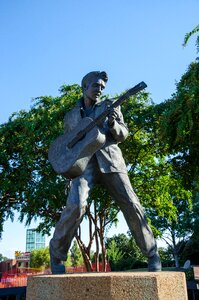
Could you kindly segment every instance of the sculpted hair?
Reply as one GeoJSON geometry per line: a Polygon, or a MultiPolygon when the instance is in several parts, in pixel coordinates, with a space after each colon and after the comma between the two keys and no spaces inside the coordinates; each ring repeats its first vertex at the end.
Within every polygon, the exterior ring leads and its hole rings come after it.
{"type": "Polygon", "coordinates": [[[105,71],[99,72],[101,71],[94,71],[90,72],[84,76],[81,83],[82,89],[87,88],[85,87],[89,84],[88,83],[94,80],[102,79],[105,83],[108,81],[108,76],[106,72],[105,71]]]}

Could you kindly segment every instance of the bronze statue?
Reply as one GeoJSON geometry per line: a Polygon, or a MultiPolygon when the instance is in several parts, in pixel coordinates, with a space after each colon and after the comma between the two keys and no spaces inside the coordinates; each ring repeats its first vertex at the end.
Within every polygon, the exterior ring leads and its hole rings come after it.
{"type": "MultiPolygon", "coordinates": [[[[65,175],[72,178],[71,185],[66,205],[56,226],[53,237],[50,242],[51,269],[53,274],[65,274],[65,268],[62,262],[67,259],[67,254],[78,227],[82,221],[87,203],[87,199],[91,190],[96,183],[104,186],[119,206],[123,214],[131,232],[135,239],[143,254],[148,257],[148,271],[161,271],[161,263],[156,244],[153,234],[147,222],[139,200],[134,192],[128,177],[126,166],[120,149],[117,144],[124,141],[128,135],[128,130],[124,122],[123,116],[121,112],[120,106],[114,106],[111,100],[99,101],[108,80],[106,72],[93,71],[87,74],[82,80],[82,85],[83,97],[79,99],[76,105],[64,118],[64,124],[65,136],[76,133],[81,135],[81,130],[76,130],[81,122],[90,119],[90,121],[86,121],[84,126],[87,127],[93,120],[97,120],[104,114],[104,118],[97,123],[91,131],[91,139],[95,141],[94,146],[86,146],[87,136],[85,138],[85,148],[77,158],[80,162],[80,166],[84,165],[84,168],[71,166],[72,172],[67,171],[65,175]]],[[[71,138],[67,144],[63,142],[64,137],[60,137],[56,142],[56,146],[50,147],[49,156],[53,163],[53,155],[56,155],[56,148],[59,148],[59,144],[63,143],[65,149],[69,150],[78,140],[71,138]]],[[[142,83],[136,87],[139,90],[147,86],[142,83]]],[[[58,170],[65,161],[65,159],[59,161],[58,170]]]]}

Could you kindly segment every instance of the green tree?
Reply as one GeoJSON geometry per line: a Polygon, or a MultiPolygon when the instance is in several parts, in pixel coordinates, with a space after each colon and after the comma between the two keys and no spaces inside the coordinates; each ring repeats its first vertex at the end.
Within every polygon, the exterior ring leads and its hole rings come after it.
{"type": "Polygon", "coordinates": [[[192,205],[193,206],[192,211],[192,216],[191,214],[192,220],[192,229],[193,227],[192,233],[183,250],[181,256],[181,258],[183,261],[190,260],[192,265],[193,264],[198,265],[199,263],[199,234],[198,236],[199,228],[199,194],[198,192],[194,192],[193,196],[192,205]]]}
{"type": "Polygon", "coordinates": [[[168,267],[172,266],[173,256],[168,249],[169,248],[159,247],[158,250],[161,260],[163,268],[164,267],[168,267]]]}
{"type": "Polygon", "coordinates": [[[171,250],[177,267],[179,267],[179,256],[181,252],[181,247],[178,246],[182,245],[189,237],[193,231],[193,221],[192,198],[192,193],[184,188],[182,183],[182,179],[173,172],[172,174],[172,165],[167,163],[168,173],[163,176],[160,176],[157,182],[158,186],[156,186],[156,182],[153,187],[155,190],[162,189],[163,191],[163,197],[165,197],[166,201],[162,198],[155,198],[157,202],[155,206],[151,208],[146,210],[147,216],[149,217],[152,224],[159,232],[159,237],[165,241],[171,250]],[[159,208],[158,204],[162,201],[167,206],[167,210],[162,209],[162,204],[159,208]],[[169,204],[170,202],[171,208],[169,209],[169,204]]]}
{"type": "Polygon", "coordinates": [[[173,94],[172,98],[166,101],[162,106],[162,111],[159,117],[160,121],[160,137],[163,143],[168,144],[168,153],[169,159],[172,164],[175,171],[183,177],[184,181],[184,185],[187,189],[194,190],[199,190],[199,156],[198,152],[199,144],[199,107],[198,103],[199,95],[199,63],[191,63],[186,73],[182,77],[180,81],[177,85],[177,89],[175,94],[173,94]]]}
{"type": "Polygon", "coordinates": [[[8,258],[4,256],[0,253],[0,262],[2,262],[8,260],[8,258]]]}
{"type": "MultiPolygon", "coordinates": [[[[184,48],[186,46],[188,42],[191,37],[199,32],[199,25],[197,25],[194,29],[186,34],[184,40],[183,44],[184,48]]],[[[199,52],[199,36],[198,34],[196,42],[197,52],[199,52]]]]}
{"type": "MultiPolygon", "coordinates": [[[[151,222],[159,232],[161,236],[167,243],[172,251],[177,266],[179,266],[179,260],[182,247],[191,235],[195,236],[195,230],[198,219],[195,208],[197,202],[194,195],[199,191],[199,158],[198,154],[199,128],[199,107],[198,103],[199,93],[199,63],[195,62],[190,64],[187,71],[182,77],[179,83],[176,84],[176,91],[169,100],[150,108],[148,122],[154,121],[154,126],[148,126],[145,118],[138,118],[149,128],[157,132],[159,140],[159,145],[156,143],[158,151],[162,148],[163,157],[158,156],[154,159],[144,161],[144,167],[140,170],[145,173],[145,182],[139,187],[138,192],[141,191],[141,198],[143,194],[142,187],[143,185],[146,197],[151,190],[156,204],[148,206],[151,197],[147,198],[147,203],[144,205],[151,222]],[[150,160],[153,165],[151,168],[147,168],[150,160]],[[155,172],[159,172],[158,176],[151,176],[155,172]],[[154,186],[150,187],[151,182],[152,178],[154,186]],[[158,195],[160,188],[163,192],[158,195]],[[146,184],[150,181],[150,185],[146,184]]],[[[194,30],[185,37],[185,45],[192,34],[198,32],[198,25],[194,30]]],[[[134,174],[142,180],[143,178],[137,170],[134,174]]],[[[139,179],[134,181],[138,183],[139,179]]]]}
{"type": "Polygon", "coordinates": [[[108,259],[111,265],[111,270],[113,271],[117,269],[117,265],[121,260],[122,262],[124,255],[124,251],[123,253],[122,249],[119,249],[115,240],[114,239],[110,241],[107,249],[107,253],[108,259]]]}
{"type": "Polygon", "coordinates": [[[63,119],[65,114],[74,104],[77,98],[79,98],[81,93],[78,85],[64,86],[61,89],[61,96],[54,98],[48,96],[36,98],[33,106],[29,112],[22,111],[15,113],[10,117],[8,122],[0,126],[0,179],[1,183],[0,198],[0,232],[2,232],[4,221],[9,218],[13,221],[14,211],[18,211],[20,215],[19,221],[23,221],[26,216],[26,224],[30,224],[31,220],[38,217],[43,218],[39,229],[49,233],[52,226],[56,223],[65,204],[65,200],[63,196],[63,191],[65,190],[66,180],[62,177],[56,175],[49,163],[48,158],[48,149],[50,144],[63,130],[63,119]]]}
{"type": "Polygon", "coordinates": [[[69,267],[72,266],[72,263],[70,251],[69,250],[67,257],[67,259],[64,263],[65,267],[69,267]]]}
{"type": "Polygon", "coordinates": [[[45,269],[49,267],[50,265],[50,258],[49,249],[47,246],[46,248],[36,249],[31,252],[30,259],[30,267],[32,268],[36,268],[45,269]]]}
{"type": "Polygon", "coordinates": [[[199,242],[198,235],[197,237],[194,233],[193,235],[187,242],[184,246],[184,247],[181,254],[181,259],[185,262],[186,260],[190,260],[191,264],[194,265],[198,265],[199,263],[199,242]]]}
{"type": "Polygon", "coordinates": [[[134,239],[131,235],[129,231],[127,235],[123,234],[114,235],[113,237],[109,238],[106,239],[106,244],[108,256],[108,259],[111,266],[111,271],[118,270],[123,270],[146,266],[146,257],[142,254],[140,250],[136,244],[134,239]]]}
{"type": "Polygon", "coordinates": [[[83,259],[81,253],[81,252],[76,241],[74,241],[72,246],[70,250],[71,256],[70,254],[71,258],[71,262],[73,267],[80,266],[84,265],[83,264],[83,259]]]}

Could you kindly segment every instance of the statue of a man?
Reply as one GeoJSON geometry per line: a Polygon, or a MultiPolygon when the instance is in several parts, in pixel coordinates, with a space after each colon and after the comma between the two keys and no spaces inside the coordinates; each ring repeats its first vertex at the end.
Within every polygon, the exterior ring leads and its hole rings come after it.
{"type": "MultiPolygon", "coordinates": [[[[56,226],[53,237],[50,242],[51,269],[53,274],[62,274],[66,272],[63,263],[67,258],[67,253],[77,230],[84,216],[87,203],[87,199],[93,187],[96,183],[104,186],[119,206],[122,212],[131,232],[134,237],[137,244],[142,252],[148,259],[148,271],[161,271],[161,263],[157,248],[156,242],[150,227],[147,223],[141,204],[132,187],[127,173],[127,169],[120,149],[117,144],[124,141],[128,135],[128,130],[124,122],[120,107],[111,110],[108,116],[103,122],[100,129],[106,136],[106,142],[91,158],[83,174],[73,179],[71,185],[66,205],[56,226]]],[[[110,107],[111,100],[99,101],[108,80],[106,72],[93,71],[84,76],[82,80],[82,85],[83,97],[79,99],[75,107],[69,112],[72,122],[72,126],[65,121],[65,132],[70,132],[71,128],[77,127],[81,119],[88,116],[94,119],[110,107]]],[[[67,113],[65,119],[67,119],[67,113]]]]}

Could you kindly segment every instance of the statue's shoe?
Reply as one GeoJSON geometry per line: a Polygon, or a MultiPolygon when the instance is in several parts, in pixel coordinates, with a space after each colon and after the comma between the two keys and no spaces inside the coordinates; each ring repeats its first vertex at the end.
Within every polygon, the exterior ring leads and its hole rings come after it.
{"type": "Polygon", "coordinates": [[[156,252],[153,256],[148,258],[148,271],[151,272],[158,272],[162,270],[162,266],[159,254],[156,252]]]}
{"type": "Polygon", "coordinates": [[[50,250],[50,260],[51,270],[52,274],[66,274],[66,270],[64,265],[61,259],[55,257],[51,252],[50,250]]]}
{"type": "Polygon", "coordinates": [[[66,274],[66,272],[65,267],[62,263],[58,264],[51,263],[51,270],[52,274],[66,274]]]}

